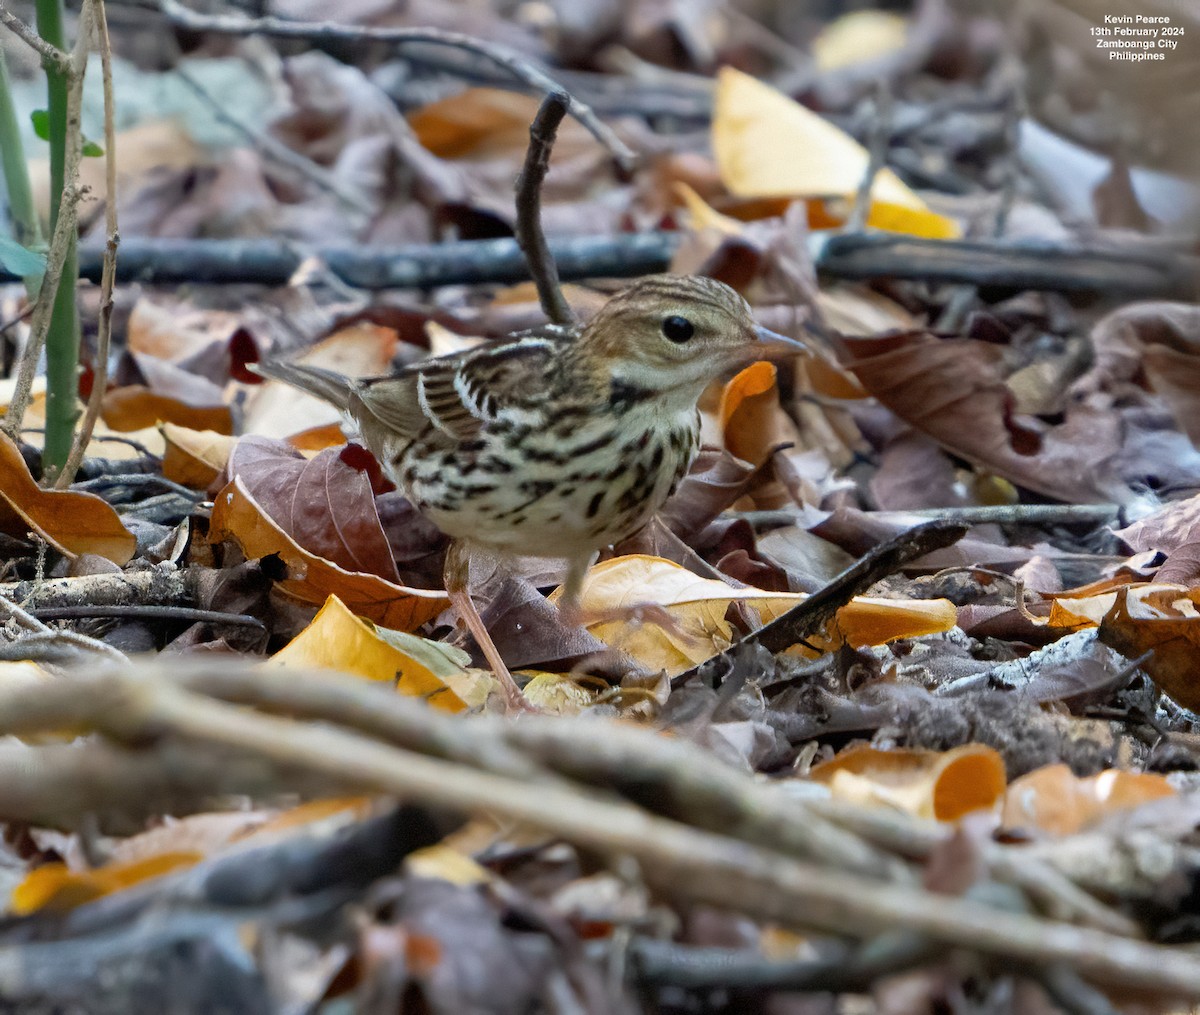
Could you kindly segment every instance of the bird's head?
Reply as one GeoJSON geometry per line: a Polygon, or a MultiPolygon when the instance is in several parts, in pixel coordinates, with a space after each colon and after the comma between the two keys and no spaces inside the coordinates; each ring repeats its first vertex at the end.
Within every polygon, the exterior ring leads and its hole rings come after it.
{"type": "Polygon", "coordinates": [[[643,389],[666,392],[682,388],[697,393],[716,376],[759,359],[777,358],[806,351],[805,345],[756,325],[746,300],[726,284],[704,276],[658,275],[643,278],[609,300],[589,323],[580,338],[580,349],[608,367],[612,375],[643,389]]]}

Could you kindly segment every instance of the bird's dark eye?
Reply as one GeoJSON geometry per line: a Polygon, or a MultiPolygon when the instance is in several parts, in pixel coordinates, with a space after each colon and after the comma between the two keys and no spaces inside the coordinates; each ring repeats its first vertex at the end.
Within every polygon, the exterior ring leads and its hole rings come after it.
{"type": "Polygon", "coordinates": [[[665,318],[662,323],[662,333],[669,340],[676,343],[682,343],[687,341],[694,335],[694,325],[686,318],[678,315],[665,318]]]}

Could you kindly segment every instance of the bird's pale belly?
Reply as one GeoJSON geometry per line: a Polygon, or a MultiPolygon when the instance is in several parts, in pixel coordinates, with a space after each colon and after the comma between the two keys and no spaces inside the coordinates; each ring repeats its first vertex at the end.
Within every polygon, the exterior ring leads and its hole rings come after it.
{"type": "Polygon", "coordinates": [[[492,434],[454,450],[419,455],[415,446],[405,458],[396,481],[421,512],[448,535],[512,554],[569,557],[614,543],[637,531],[660,508],[689,467],[698,447],[698,421],[690,419],[616,432],[611,424],[589,427],[562,441],[550,433],[525,432],[492,434]]]}

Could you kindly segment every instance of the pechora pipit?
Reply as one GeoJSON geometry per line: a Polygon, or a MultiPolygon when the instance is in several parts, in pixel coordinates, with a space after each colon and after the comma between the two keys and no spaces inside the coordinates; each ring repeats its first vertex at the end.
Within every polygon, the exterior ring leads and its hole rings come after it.
{"type": "Polygon", "coordinates": [[[803,351],[804,345],[755,325],[747,302],[730,287],[704,276],[645,277],[614,297],[581,329],[546,329],[514,336],[509,340],[414,364],[391,376],[353,380],[326,370],[279,361],[259,363],[259,371],[329,400],[349,415],[386,473],[422,513],[452,539],[445,566],[446,590],[504,687],[510,704],[521,706],[524,700],[489,636],[467,591],[467,563],[473,547],[501,554],[562,557],[569,567],[559,608],[571,619],[580,618],[579,597],[584,574],[596,551],[634,533],[653,516],[688,469],[698,449],[700,424],[697,402],[707,383],[723,373],[757,359],[803,351]]]}

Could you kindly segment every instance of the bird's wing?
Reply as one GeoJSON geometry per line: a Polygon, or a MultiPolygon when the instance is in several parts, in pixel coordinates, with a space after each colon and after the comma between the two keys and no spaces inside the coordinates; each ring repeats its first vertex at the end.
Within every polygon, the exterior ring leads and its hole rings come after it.
{"type": "Polygon", "coordinates": [[[545,377],[559,339],[527,334],[516,340],[416,363],[398,375],[360,381],[355,394],[369,412],[393,430],[412,439],[431,425],[452,441],[469,441],[477,438],[483,426],[497,418],[509,406],[527,403],[545,389],[545,377]]]}

